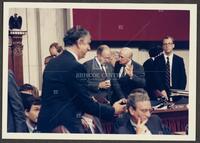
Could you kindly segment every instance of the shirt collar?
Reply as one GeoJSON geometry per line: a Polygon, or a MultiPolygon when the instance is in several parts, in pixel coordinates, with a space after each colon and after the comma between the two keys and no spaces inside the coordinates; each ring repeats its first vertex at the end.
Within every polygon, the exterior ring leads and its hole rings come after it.
{"type": "Polygon", "coordinates": [[[136,124],[130,119],[130,122],[133,127],[136,128],[136,124]]]}
{"type": "Polygon", "coordinates": [[[172,60],[173,54],[173,53],[169,55],[167,55],[163,52],[165,58],[166,60],[168,56],[170,60],[171,58],[172,60]]]}
{"type": "Polygon", "coordinates": [[[125,65],[123,66],[130,65],[132,64],[132,60],[131,60],[125,65]]]}
{"type": "Polygon", "coordinates": [[[102,68],[101,64],[97,57],[95,57],[95,59],[97,62],[100,68],[102,68]]]}
{"type": "Polygon", "coordinates": [[[29,132],[33,132],[36,128],[37,127],[34,127],[30,124],[28,120],[26,120],[26,124],[28,128],[29,132]]]}
{"type": "Polygon", "coordinates": [[[78,62],[78,56],[72,51],[68,49],[66,50],[71,53],[78,62]]]}

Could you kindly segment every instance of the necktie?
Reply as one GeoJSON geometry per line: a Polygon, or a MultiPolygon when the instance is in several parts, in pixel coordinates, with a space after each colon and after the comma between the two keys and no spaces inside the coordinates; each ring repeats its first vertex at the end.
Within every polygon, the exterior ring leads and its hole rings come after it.
{"type": "Polygon", "coordinates": [[[166,70],[166,82],[165,83],[167,88],[170,88],[170,68],[169,57],[167,57],[166,70]]]}
{"type": "Polygon", "coordinates": [[[102,77],[106,80],[107,79],[107,75],[105,69],[104,71],[104,67],[105,66],[101,65],[102,73],[102,77]]]}
{"type": "Polygon", "coordinates": [[[120,77],[124,77],[125,75],[125,65],[122,66],[122,71],[120,77]]]}

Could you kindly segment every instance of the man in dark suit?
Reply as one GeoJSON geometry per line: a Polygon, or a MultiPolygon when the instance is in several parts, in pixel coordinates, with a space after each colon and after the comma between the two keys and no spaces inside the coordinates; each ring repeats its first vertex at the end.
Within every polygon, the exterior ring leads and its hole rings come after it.
{"type": "Polygon", "coordinates": [[[86,53],[90,50],[90,46],[91,38],[89,31],[79,26],[75,26],[67,31],[67,33],[64,38],[64,42],[67,49],[64,50],[62,54],[51,60],[46,67],[44,71],[43,77],[42,94],[42,106],[39,114],[38,121],[38,130],[42,132],[53,132],[58,129],[67,128],[69,132],[74,133],[83,133],[84,131],[83,127],[81,123],[81,117],[84,112],[94,115],[107,120],[112,120],[115,114],[119,114],[124,111],[125,105],[121,105],[121,100],[113,104],[113,107],[93,101],[93,99],[89,97],[88,91],[87,82],[84,76],[86,75],[86,71],[83,65],[78,62],[78,60],[84,57],[86,53]]]}
{"type": "Polygon", "coordinates": [[[167,100],[170,94],[170,88],[175,89],[180,89],[184,90],[186,86],[186,75],[184,63],[183,58],[182,58],[175,54],[173,52],[174,46],[175,48],[174,39],[170,36],[166,36],[163,40],[163,54],[156,58],[155,61],[155,68],[156,84],[157,88],[167,100]]]}
{"type": "Polygon", "coordinates": [[[13,72],[10,69],[8,72],[8,118],[7,131],[10,132],[28,132],[28,128],[27,128],[25,119],[24,108],[21,97],[20,96],[17,84],[16,83],[13,72]]]}
{"type": "Polygon", "coordinates": [[[148,93],[149,96],[151,100],[157,100],[156,91],[155,78],[154,73],[155,75],[155,67],[154,62],[156,57],[160,55],[162,52],[163,51],[161,47],[154,47],[150,49],[148,53],[149,53],[150,58],[145,61],[143,65],[145,73],[145,76],[146,84],[145,88],[148,93]]]}
{"type": "Polygon", "coordinates": [[[122,48],[120,51],[120,57],[119,61],[116,62],[115,66],[115,70],[114,70],[118,75],[118,81],[125,96],[126,97],[128,96],[133,89],[140,88],[144,88],[145,86],[145,75],[143,67],[141,65],[134,61],[132,59],[133,54],[131,49],[129,48],[122,48]]]}
{"type": "Polygon", "coordinates": [[[151,105],[150,100],[146,91],[142,89],[136,89],[135,91],[128,96],[127,103],[127,107],[129,116],[126,116],[126,120],[122,120],[125,122],[122,124],[117,128],[115,128],[115,133],[122,134],[149,134],[147,135],[154,134],[170,134],[170,131],[162,124],[161,120],[158,116],[154,115],[151,115],[151,111],[152,109],[151,105]]]}
{"type": "Polygon", "coordinates": [[[106,45],[100,45],[97,49],[97,55],[95,58],[88,61],[84,63],[85,68],[86,68],[88,74],[89,74],[87,78],[88,80],[88,82],[89,92],[92,97],[93,95],[95,99],[101,103],[105,103],[110,104],[110,102],[113,103],[112,100],[116,101],[122,98],[124,98],[124,96],[114,74],[114,70],[110,62],[111,55],[111,51],[109,47],[106,45]]]}

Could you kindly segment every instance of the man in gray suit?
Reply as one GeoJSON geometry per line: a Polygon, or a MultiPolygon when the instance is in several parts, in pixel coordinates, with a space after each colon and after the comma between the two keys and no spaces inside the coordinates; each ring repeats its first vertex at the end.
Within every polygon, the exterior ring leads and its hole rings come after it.
{"type": "Polygon", "coordinates": [[[110,48],[106,45],[100,45],[97,49],[97,56],[94,58],[84,63],[84,65],[87,71],[87,75],[89,90],[91,96],[92,96],[99,102],[108,104],[113,103],[119,99],[123,98],[124,96],[121,90],[120,86],[117,81],[116,77],[114,73],[114,70],[110,62],[111,62],[111,52],[110,48]]]}

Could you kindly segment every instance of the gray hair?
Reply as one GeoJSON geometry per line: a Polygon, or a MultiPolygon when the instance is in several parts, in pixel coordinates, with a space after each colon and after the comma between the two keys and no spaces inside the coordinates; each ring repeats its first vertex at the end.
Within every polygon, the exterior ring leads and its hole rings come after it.
{"type": "Polygon", "coordinates": [[[134,91],[129,94],[127,101],[127,109],[129,109],[129,107],[133,107],[131,108],[136,109],[136,103],[142,101],[150,101],[150,99],[147,92],[143,89],[141,88],[137,88],[139,89],[135,89],[134,91]]]}

